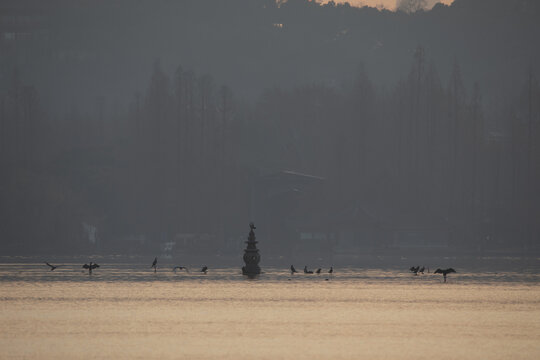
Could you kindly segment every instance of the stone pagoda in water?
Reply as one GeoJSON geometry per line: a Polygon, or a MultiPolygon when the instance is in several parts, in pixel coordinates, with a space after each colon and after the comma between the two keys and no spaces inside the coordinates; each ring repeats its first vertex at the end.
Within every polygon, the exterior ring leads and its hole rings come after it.
{"type": "Polygon", "coordinates": [[[250,230],[249,234],[246,248],[244,251],[243,259],[246,265],[242,267],[243,274],[251,278],[255,277],[260,274],[261,270],[259,266],[260,258],[259,251],[256,246],[257,243],[254,231],[255,227],[254,223],[250,223],[250,230]]]}

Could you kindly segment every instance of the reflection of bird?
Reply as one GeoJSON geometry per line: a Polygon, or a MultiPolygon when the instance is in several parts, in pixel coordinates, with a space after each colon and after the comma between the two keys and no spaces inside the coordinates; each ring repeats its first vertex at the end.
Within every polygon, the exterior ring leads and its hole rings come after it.
{"type": "Polygon", "coordinates": [[[297,273],[297,271],[292,264],[290,267],[291,275],[294,275],[292,274],[297,273]]]}
{"type": "Polygon", "coordinates": [[[205,274],[207,274],[208,268],[207,266],[203,266],[201,270],[199,271],[202,272],[205,274]]]}
{"type": "Polygon", "coordinates": [[[84,264],[82,267],[89,270],[89,274],[91,275],[93,269],[101,267],[96,263],[91,262],[88,264],[84,264]]]}
{"type": "Polygon", "coordinates": [[[443,275],[444,281],[445,282],[446,282],[446,278],[447,274],[452,273],[456,273],[456,272],[453,268],[443,269],[438,268],[438,269],[434,271],[435,274],[439,273],[443,275]]]}
{"type": "Polygon", "coordinates": [[[305,266],[304,269],[304,273],[307,274],[313,274],[313,271],[308,271],[307,266],[305,266]]]}
{"type": "Polygon", "coordinates": [[[184,270],[189,273],[189,269],[187,267],[179,266],[175,266],[173,269],[174,272],[176,273],[177,270],[184,270]]]}
{"type": "Polygon", "coordinates": [[[333,274],[333,267],[332,265],[328,272],[329,274],[333,274]]]}
{"type": "Polygon", "coordinates": [[[320,274],[322,269],[320,268],[319,267],[316,271],[317,274],[320,274]]]}
{"type": "Polygon", "coordinates": [[[157,270],[157,258],[156,256],[151,266],[151,268],[155,268],[154,269],[155,274],[157,270]]]}
{"type": "Polygon", "coordinates": [[[47,262],[45,262],[46,265],[50,267],[50,271],[54,271],[55,269],[59,267],[63,266],[65,265],[59,265],[55,266],[50,264],[47,262]]]}

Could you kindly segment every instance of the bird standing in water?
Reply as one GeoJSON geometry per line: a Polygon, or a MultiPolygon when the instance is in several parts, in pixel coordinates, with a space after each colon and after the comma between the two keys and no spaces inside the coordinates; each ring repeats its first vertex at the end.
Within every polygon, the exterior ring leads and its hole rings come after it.
{"type": "Polygon", "coordinates": [[[452,273],[456,273],[456,272],[453,268],[443,269],[438,268],[438,269],[434,271],[435,274],[439,273],[443,275],[444,281],[446,284],[446,280],[447,274],[452,273]]]}
{"type": "Polygon", "coordinates": [[[329,274],[333,274],[333,270],[334,272],[333,267],[332,265],[328,272],[329,274]]]}
{"type": "Polygon", "coordinates": [[[89,270],[89,275],[91,275],[92,274],[92,270],[100,267],[97,263],[90,262],[89,264],[84,264],[82,267],[89,270]]]}
{"type": "Polygon", "coordinates": [[[201,270],[199,271],[205,274],[207,274],[208,268],[207,266],[203,266],[201,270]]]}
{"type": "Polygon", "coordinates": [[[316,274],[320,274],[322,269],[320,268],[319,267],[316,271],[316,274]]]}
{"type": "Polygon", "coordinates": [[[307,266],[305,266],[304,269],[304,273],[307,274],[313,274],[313,271],[309,271],[307,268],[307,266]]]}
{"type": "Polygon", "coordinates": [[[154,268],[154,273],[158,272],[157,271],[157,258],[156,256],[151,266],[151,268],[154,268]]]}
{"type": "Polygon", "coordinates": [[[297,271],[293,265],[290,266],[291,275],[295,275],[293,274],[298,272],[297,271]]]}

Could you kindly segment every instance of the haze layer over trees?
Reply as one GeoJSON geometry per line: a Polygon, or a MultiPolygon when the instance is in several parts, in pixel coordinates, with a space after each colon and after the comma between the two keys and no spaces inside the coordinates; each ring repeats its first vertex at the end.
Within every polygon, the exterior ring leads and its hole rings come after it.
{"type": "Polygon", "coordinates": [[[258,223],[267,251],[289,255],[306,233],[325,239],[316,243],[325,252],[332,252],[350,238],[352,245],[386,249],[409,243],[438,246],[445,251],[531,251],[538,248],[540,208],[540,45],[540,3],[532,0],[457,0],[450,6],[438,4],[430,11],[397,12],[299,0],[276,2],[272,0],[100,1],[3,1],[0,7],[0,248],[4,253],[57,252],[134,252],[160,248],[165,243],[197,239],[192,252],[210,245],[216,252],[225,251],[245,233],[250,219],[258,223]]]}

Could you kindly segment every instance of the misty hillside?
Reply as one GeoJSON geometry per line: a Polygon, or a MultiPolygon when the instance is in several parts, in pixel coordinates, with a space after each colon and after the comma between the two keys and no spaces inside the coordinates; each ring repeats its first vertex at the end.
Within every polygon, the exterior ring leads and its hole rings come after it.
{"type": "Polygon", "coordinates": [[[263,252],[288,257],[306,249],[323,255],[369,250],[395,252],[408,249],[446,253],[508,253],[538,251],[540,206],[540,45],[540,2],[531,0],[455,0],[451,6],[436,4],[432,10],[407,13],[330,3],[325,5],[305,0],[201,0],[167,1],[4,0],[0,4],[0,248],[3,254],[42,253],[137,253],[151,251],[236,254],[250,220],[256,221],[263,252]]]}

